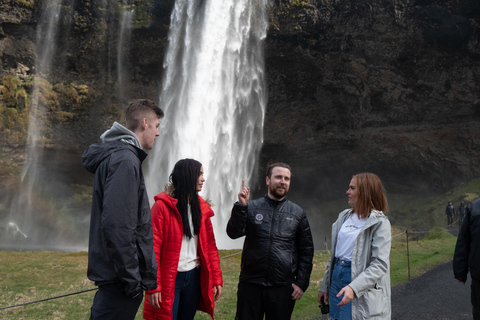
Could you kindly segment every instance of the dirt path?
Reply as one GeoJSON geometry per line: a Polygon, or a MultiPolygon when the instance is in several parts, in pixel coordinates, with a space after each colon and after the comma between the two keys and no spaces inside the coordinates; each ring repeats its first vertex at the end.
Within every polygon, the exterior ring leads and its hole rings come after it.
{"type": "Polygon", "coordinates": [[[445,320],[456,319],[454,320],[472,319],[472,309],[470,301],[470,278],[464,286],[453,278],[452,262],[448,262],[433,269],[423,275],[413,279],[409,282],[398,286],[392,289],[392,320],[408,320],[412,319],[421,320],[426,319],[445,320]]]}

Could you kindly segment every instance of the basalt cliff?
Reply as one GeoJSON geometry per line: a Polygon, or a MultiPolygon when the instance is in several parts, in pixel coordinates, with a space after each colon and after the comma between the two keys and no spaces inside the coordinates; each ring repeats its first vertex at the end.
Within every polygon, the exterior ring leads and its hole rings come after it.
{"type": "MultiPolygon", "coordinates": [[[[392,192],[428,192],[448,189],[480,176],[480,3],[475,0],[294,0],[273,0],[269,6],[269,28],[265,43],[265,56],[268,102],[264,126],[264,142],[259,161],[261,171],[267,161],[279,160],[292,164],[294,177],[291,194],[326,199],[337,199],[346,188],[352,174],[362,171],[378,173],[392,192]]],[[[119,92],[113,75],[115,71],[116,39],[106,26],[119,23],[116,4],[105,10],[98,10],[100,0],[71,1],[75,4],[61,12],[62,24],[70,26],[59,33],[54,66],[51,71],[53,80],[40,87],[43,103],[47,105],[45,143],[48,148],[67,150],[77,156],[120,116],[124,103],[132,97],[148,97],[156,101],[161,88],[163,61],[174,0],[130,1],[135,10],[135,26],[125,50],[125,90],[119,92]]],[[[0,177],[7,189],[18,172],[26,140],[28,106],[35,71],[37,28],[42,1],[17,1],[1,0],[0,5],[0,126],[3,168],[0,177]]],[[[265,180],[260,173],[259,186],[265,180]]]]}

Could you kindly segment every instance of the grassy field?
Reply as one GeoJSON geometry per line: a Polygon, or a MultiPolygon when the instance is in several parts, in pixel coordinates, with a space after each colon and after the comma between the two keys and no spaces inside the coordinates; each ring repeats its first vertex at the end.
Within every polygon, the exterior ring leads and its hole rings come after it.
{"type": "MultiPolygon", "coordinates": [[[[0,251],[0,308],[68,294],[96,288],[86,277],[87,252],[69,253],[46,251],[28,251],[24,252],[0,251]]],[[[91,304],[95,291],[84,293],[17,307],[0,310],[0,319],[88,319],[91,304]]],[[[410,266],[411,277],[421,274],[432,267],[452,258],[456,238],[441,228],[435,228],[428,234],[417,240],[416,235],[409,238],[410,266]]],[[[239,250],[220,250],[221,264],[224,276],[224,283],[223,294],[216,307],[216,319],[234,319],[236,300],[236,289],[238,281],[240,258],[239,250]]],[[[329,256],[329,252],[315,252],[314,265],[309,288],[302,299],[296,303],[292,319],[318,319],[320,315],[317,303],[317,293],[329,256]]],[[[392,285],[408,281],[406,239],[404,230],[400,228],[393,228],[392,233],[395,237],[392,244],[391,263],[392,285]]],[[[199,312],[195,319],[210,319],[207,315],[199,312]]],[[[136,319],[142,319],[141,312],[142,306],[137,315],[136,319]]]]}

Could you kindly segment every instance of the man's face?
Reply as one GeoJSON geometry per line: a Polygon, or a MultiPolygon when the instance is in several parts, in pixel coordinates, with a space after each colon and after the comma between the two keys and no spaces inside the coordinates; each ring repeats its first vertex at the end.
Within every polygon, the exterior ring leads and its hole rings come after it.
{"type": "Polygon", "coordinates": [[[289,169],[282,167],[274,167],[272,170],[271,177],[266,177],[266,183],[268,187],[268,196],[273,199],[277,200],[281,200],[285,197],[288,192],[291,178],[291,173],[289,169]]]}
{"type": "Polygon", "coordinates": [[[159,126],[160,122],[158,118],[154,115],[150,115],[145,119],[146,121],[146,125],[145,130],[143,133],[143,139],[142,148],[147,150],[151,150],[153,147],[156,137],[159,136],[159,126]]]}

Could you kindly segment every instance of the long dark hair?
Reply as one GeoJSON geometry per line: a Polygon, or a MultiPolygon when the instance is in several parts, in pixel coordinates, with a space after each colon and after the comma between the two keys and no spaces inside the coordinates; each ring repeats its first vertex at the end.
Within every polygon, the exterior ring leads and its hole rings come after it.
{"type": "Polygon", "coordinates": [[[182,159],[177,162],[169,178],[174,187],[174,198],[178,200],[177,204],[177,208],[181,216],[183,224],[183,234],[190,239],[194,235],[198,235],[199,233],[201,216],[201,211],[197,193],[197,182],[201,172],[202,164],[194,159],[182,159]],[[188,214],[188,206],[190,203],[193,225],[194,229],[192,234],[189,223],[188,214]]]}

